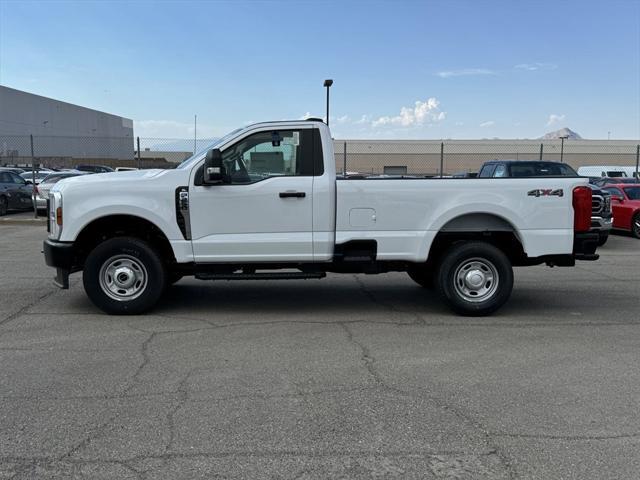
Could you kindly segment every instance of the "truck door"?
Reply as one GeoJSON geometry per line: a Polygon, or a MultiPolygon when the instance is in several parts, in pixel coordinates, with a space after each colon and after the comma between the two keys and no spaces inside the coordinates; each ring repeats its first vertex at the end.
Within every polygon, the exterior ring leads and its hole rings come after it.
{"type": "Polygon", "coordinates": [[[312,199],[314,154],[312,129],[302,125],[298,128],[287,127],[281,130],[271,128],[252,132],[222,150],[222,156],[226,174],[226,183],[213,185],[202,185],[202,168],[197,169],[191,180],[190,213],[193,253],[196,263],[227,262],[246,262],[313,261],[312,199]]]}

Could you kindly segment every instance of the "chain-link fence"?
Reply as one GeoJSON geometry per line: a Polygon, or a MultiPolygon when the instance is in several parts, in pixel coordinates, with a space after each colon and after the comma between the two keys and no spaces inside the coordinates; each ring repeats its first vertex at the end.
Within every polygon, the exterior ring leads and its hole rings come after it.
{"type": "MultiPolygon", "coordinates": [[[[592,165],[605,165],[635,168],[640,156],[640,141],[622,140],[546,140],[542,141],[516,140],[334,140],[336,168],[338,173],[374,175],[449,176],[478,172],[484,162],[492,160],[547,160],[564,162],[575,168],[592,165]]],[[[32,162],[47,168],[74,168],[79,165],[104,165],[112,167],[156,168],[172,168],[195,152],[205,149],[214,139],[193,139],[129,137],[58,136],[0,135],[0,166],[31,166],[32,162]]]]}
{"type": "Polygon", "coordinates": [[[573,140],[564,142],[560,140],[534,141],[476,140],[419,141],[415,140],[334,140],[336,164],[338,173],[374,175],[446,176],[476,174],[485,162],[493,160],[543,160],[567,163],[575,169],[584,166],[620,166],[635,169],[640,156],[640,141],[615,141],[573,140]]]}

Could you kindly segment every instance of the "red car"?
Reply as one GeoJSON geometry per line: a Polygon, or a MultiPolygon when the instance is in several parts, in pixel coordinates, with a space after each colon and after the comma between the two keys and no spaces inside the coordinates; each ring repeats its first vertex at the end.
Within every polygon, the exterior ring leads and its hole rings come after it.
{"type": "Polygon", "coordinates": [[[640,183],[632,184],[612,184],[606,185],[600,188],[611,193],[611,202],[614,219],[612,228],[630,231],[635,238],[640,238],[640,183]]]}

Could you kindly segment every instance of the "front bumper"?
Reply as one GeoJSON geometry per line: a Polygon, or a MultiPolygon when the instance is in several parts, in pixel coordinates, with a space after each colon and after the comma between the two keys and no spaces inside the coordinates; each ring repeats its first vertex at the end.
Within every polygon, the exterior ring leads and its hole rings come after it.
{"type": "Polygon", "coordinates": [[[607,232],[611,230],[613,226],[613,216],[611,215],[608,217],[591,217],[591,226],[590,231],[595,232],[607,232]]]}
{"type": "Polygon", "coordinates": [[[69,289],[69,275],[72,269],[74,260],[74,243],[59,242],[48,239],[43,242],[43,249],[46,265],[56,268],[56,276],[53,282],[60,288],[65,289],[69,289]]]}

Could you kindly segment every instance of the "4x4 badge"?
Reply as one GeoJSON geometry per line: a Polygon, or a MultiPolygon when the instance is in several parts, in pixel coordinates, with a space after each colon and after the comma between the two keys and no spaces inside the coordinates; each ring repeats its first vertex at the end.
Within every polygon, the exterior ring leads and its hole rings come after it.
{"type": "Polygon", "coordinates": [[[537,190],[532,190],[528,192],[528,196],[540,197],[541,196],[556,196],[563,197],[564,194],[562,189],[535,189],[537,190]]]}

